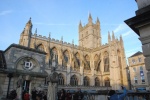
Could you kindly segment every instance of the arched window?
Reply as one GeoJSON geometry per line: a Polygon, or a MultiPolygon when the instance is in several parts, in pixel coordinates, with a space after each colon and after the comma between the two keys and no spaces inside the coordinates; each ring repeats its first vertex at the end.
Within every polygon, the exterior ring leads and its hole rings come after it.
{"type": "Polygon", "coordinates": [[[66,49],[63,53],[63,60],[62,64],[63,66],[67,66],[67,64],[69,61],[69,53],[66,49]]]}
{"type": "Polygon", "coordinates": [[[74,60],[75,59],[74,63],[74,67],[77,68],[81,67],[80,66],[80,59],[79,61],[80,57],[78,52],[77,54],[76,52],[75,56],[74,60]]]}
{"type": "Polygon", "coordinates": [[[109,57],[108,52],[105,52],[104,55],[104,72],[109,72],[109,57]]]}
{"type": "Polygon", "coordinates": [[[58,77],[58,85],[64,85],[64,78],[62,74],[59,74],[58,77]]]}
{"type": "Polygon", "coordinates": [[[41,44],[37,46],[37,50],[44,51],[44,46],[41,44]]]}
{"type": "Polygon", "coordinates": [[[69,61],[69,54],[67,50],[64,52],[64,57],[67,64],[69,61]]]}
{"type": "Polygon", "coordinates": [[[95,69],[96,71],[100,71],[100,65],[101,61],[99,56],[96,54],[94,58],[94,63],[95,69]]]}
{"type": "Polygon", "coordinates": [[[100,86],[100,82],[98,77],[96,77],[95,80],[95,86],[100,86]]]}
{"type": "Polygon", "coordinates": [[[90,84],[89,85],[90,82],[89,77],[86,76],[86,78],[85,76],[83,82],[84,80],[84,86],[89,86],[90,84]]]}
{"type": "Polygon", "coordinates": [[[71,86],[77,86],[78,84],[78,80],[76,76],[77,75],[73,75],[71,78],[70,83],[71,86]]]}
{"type": "Polygon", "coordinates": [[[56,65],[58,64],[58,53],[56,48],[55,47],[51,49],[50,52],[50,61],[51,59],[50,63],[52,66],[52,61],[55,61],[56,65]]]}
{"type": "Polygon", "coordinates": [[[106,83],[104,83],[106,87],[109,87],[110,85],[110,81],[108,77],[106,77],[104,81],[106,83]]]}
{"type": "Polygon", "coordinates": [[[85,57],[85,60],[84,69],[89,70],[90,70],[90,58],[87,54],[85,57]]]}

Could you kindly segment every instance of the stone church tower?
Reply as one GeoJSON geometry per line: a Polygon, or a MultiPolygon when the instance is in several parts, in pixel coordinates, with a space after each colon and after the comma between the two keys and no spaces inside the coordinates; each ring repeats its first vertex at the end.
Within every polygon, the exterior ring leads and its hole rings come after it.
{"type": "Polygon", "coordinates": [[[21,32],[21,36],[20,39],[19,44],[27,47],[30,47],[30,40],[32,33],[32,26],[31,17],[30,19],[27,23],[22,33],[21,32]]]}
{"type": "Polygon", "coordinates": [[[92,17],[90,13],[89,15],[88,21],[87,25],[83,26],[82,25],[81,21],[80,20],[79,29],[79,46],[85,47],[86,48],[90,48],[91,49],[96,48],[101,46],[101,38],[100,27],[100,23],[98,17],[95,25],[92,21],[92,17]]]}
{"type": "Polygon", "coordinates": [[[44,36],[38,35],[36,30],[35,34],[32,34],[32,25],[31,18],[26,24],[25,28],[21,34],[19,45],[20,43],[20,45],[46,52],[47,53],[45,61],[46,65],[45,64],[46,72],[50,74],[51,71],[50,71],[49,67],[52,66],[52,60],[55,58],[56,63],[58,67],[56,71],[64,81],[59,84],[85,85],[90,86],[94,86],[99,83],[99,86],[112,86],[113,89],[120,89],[120,86],[123,85],[128,86],[127,77],[126,67],[127,67],[122,36],[120,36],[120,39],[115,38],[114,32],[112,32],[112,37],[108,31],[108,43],[103,45],[102,46],[101,39],[101,35],[100,22],[98,18],[97,17],[96,23],[93,23],[91,14],[89,14],[88,23],[84,26],[83,27],[81,22],[80,20],[79,27],[79,46],[73,44],[67,43],[62,40],[57,40],[50,38],[50,35],[48,38],[44,36]],[[73,78],[77,78],[77,84],[73,83],[71,83],[73,78]],[[64,71],[59,70],[61,69],[64,71]]]}

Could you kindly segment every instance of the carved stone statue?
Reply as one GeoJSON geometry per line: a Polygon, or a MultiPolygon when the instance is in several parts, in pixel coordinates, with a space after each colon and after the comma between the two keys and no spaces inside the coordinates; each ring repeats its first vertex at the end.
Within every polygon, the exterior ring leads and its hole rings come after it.
{"type": "Polygon", "coordinates": [[[48,80],[49,81],[48,86],[48,92],[47,96],[48,100],[56,100],[57,90],[58,74],[55,72],[55,67],[52,71],[52,73],[53,74],[49,75],[48,80]]]}

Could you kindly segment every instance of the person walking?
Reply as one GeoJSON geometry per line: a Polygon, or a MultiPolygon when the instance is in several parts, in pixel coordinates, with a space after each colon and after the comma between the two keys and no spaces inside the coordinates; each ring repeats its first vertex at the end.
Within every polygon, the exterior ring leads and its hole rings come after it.
{"type": "Polygon", "coordinates": [[[59,100],[65,100],[65,98],[66,94],[64,89],[62,89],[61,92],[59,100]]]}
{"type": "Polygon", "coordinates": [[[76,100],[82,100],[84,96],[83,93],[82,93],[80,88],[78,88],[77,95],[78,99],[76,100]]]}
{"type": "Polygon", "coordinates": [[[30,96],[28,92],[27,91],[24,95],[24,100],[30,100],[30,96]]]}
{"type": "Polygon", "coordinates": [[[126,88],[122,86],[123,92],[121,95],[117,95],[116,91],[114,90],[110,90],[108,94],[108,100],[124,100],[125,96],[126,96],[127,92],[126,88]]]}
{"type": "Polygon", "coordinates": [[[66,96],[66,100],[71,100],[72,98],[72,96],[69,90],[67,90],[66,96]]]}

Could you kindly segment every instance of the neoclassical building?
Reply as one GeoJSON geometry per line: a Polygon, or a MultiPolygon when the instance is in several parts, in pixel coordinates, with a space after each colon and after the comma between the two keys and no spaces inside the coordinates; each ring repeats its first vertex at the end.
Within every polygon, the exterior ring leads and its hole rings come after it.
{"type": "Polygon", "coordinates": [[[114,89],[120,89],[120,85],[128,86],[127,75],[126,67],[127,67],[125,54],[122,36],[118,40],[115,36],[113,32],[111,36],[108,32],[108,43],[102,45],[102,41],[100,23],[99,19],[97,17],[96,23],[93,23],[91,14],[89,14],[88,22],[84,27],[80,20],[79,27],[79,46],[75,45],[74,42],[70,43],[63,42],[63,39],[59,40],[54,39],[49,36],[47,37],[37,34],[36,30],[34,34],[32,31],[32,24],[31,19],[26,23],[25,27],[20,36],[19,44],[13,44],[8,47],[5,51],[1,51],[4,56],[3,58],[6,62],[6,67],[1,67],[0,76],[0,89],[4,95],[9,90],[18,88],[18,91],[26,90],[30,91],[33,87],[39,88],[46,88],[47,81],[47,77],[51,72],[51,68],[55,66],[55,71],[58,75],[58,88],[72,89],[76,89],[77,86],[83,89],[87,90],[91,89],[94,90],[107,89],[111,86],[114,89]]]}
{"type": "Polygon", "coordinates": [[[139,51],[137,52],[128,58],[129,66],[130,75],[131,85],[132,89],[142,90],[146,89],[144,90],[149,90],[148,81],[147,75],[147,71],[145,67],[145,63],[144,61],[145,57],[144,57],[142,52],[139,51]]]}

